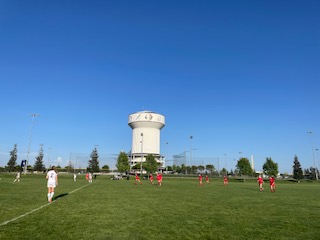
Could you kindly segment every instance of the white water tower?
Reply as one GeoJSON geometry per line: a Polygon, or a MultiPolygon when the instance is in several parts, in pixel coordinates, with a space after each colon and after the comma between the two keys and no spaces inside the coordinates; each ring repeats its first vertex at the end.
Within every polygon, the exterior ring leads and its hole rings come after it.
{"type": "Polygon", "coordinates": [[[139,163],[140,164],[145,161],[145,157],[149,154],[152,154],[155,158],[156,161],[160,163],[160,167],[163,166],[163,157],[160,153],[160,131],[165,125],[165,117],[162,115],[154,112],[148,111],[141,111],[129,115],[128,124],[132,129],[132,136],[131,161],[131,167],[139,163]]]}

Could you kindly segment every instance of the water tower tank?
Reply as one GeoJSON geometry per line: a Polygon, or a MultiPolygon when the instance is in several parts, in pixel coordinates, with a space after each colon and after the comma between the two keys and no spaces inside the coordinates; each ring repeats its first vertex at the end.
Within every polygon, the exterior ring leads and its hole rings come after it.
{"type": "Polygon", "coordinates": [[[157,161],[161,161],[160,148],[160,131],[165,125],[165,118],[163,115],[150,111],[140,111],[142,112],[137,112],[129,115],[128,124],[132,129],[132,146],[131,150],[132,158],[132,163],[134,164],[138,162],[143,161],[146,155],[151,154],[155,157],[157,161]]]}

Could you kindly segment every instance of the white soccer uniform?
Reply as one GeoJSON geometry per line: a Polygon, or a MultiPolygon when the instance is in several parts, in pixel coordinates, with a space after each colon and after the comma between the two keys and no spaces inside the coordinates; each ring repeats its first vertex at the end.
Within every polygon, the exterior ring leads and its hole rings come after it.
{"type": "Polygon", "coordinates": [[[47,183],[47,187],[56,187],[56,181],[57,173],[53,170],[51,170],[47,172],[47,179],[48,179],[47,183]]]}

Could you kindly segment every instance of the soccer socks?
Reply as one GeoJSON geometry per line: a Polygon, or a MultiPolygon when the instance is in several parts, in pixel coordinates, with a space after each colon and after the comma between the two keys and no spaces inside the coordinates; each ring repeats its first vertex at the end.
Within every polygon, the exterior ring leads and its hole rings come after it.
{"type": "Polygon", "coordinates": [[[54,194],[54,192],[49,193],[47,194],[48,198],[48,202],[51,202],[53,198],[54,194]]]}

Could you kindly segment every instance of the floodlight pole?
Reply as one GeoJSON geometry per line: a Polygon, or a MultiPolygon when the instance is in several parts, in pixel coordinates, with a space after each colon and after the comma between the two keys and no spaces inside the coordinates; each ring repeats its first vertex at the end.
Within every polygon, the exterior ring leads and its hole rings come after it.
{"type": "MultiPolygon", "coordinates": [[[[190,153],[189,151],[190,155],[190,167],[192,164],[192,142],[193,136],[190,136],[190,153]]],[[[186,165],[186,175],[187,173],[187,163],[186,165]]]]}
{"type": "Polygon", "coordinates": [[[29,156],[31,144],[32,138],[32,132],[34,124],[34,118],[40,116],[40,114],[38,114],[32,113],[34,114],[30,114],[28,115],[32,117],[32,122],[30,132],[30,136],[29,141],[27,154],[26,163],[24,167],[24,173],[25,175],[27,171],[27,167],[29,160],[29,156]]]}
{"type": "Polygon", "coordinates": [[[165,158],[165,162],[164,163],[167,174],[168,173],[167,160],[168,162],[167,157],[169,156],[168,153],[168,144],[170,143],[166,142],[166,154],[167,156],[165,158]]]}
{"type": "Polygon", "coordinates": [[[319,168],[319,151],[318,150],[320,149],[316,148],[315,150],[317,153],[317,162],[319,168]]]}
{"type": "Polygon", "coordinates": [[[313,156],[314,169],[315,169],[316,180],[318,181],[318,169],[316,167],[315,159],[314,148],[312,136],[312,131],[307,131],[308,134],[310,134],[311,143],[313,156]]]}

